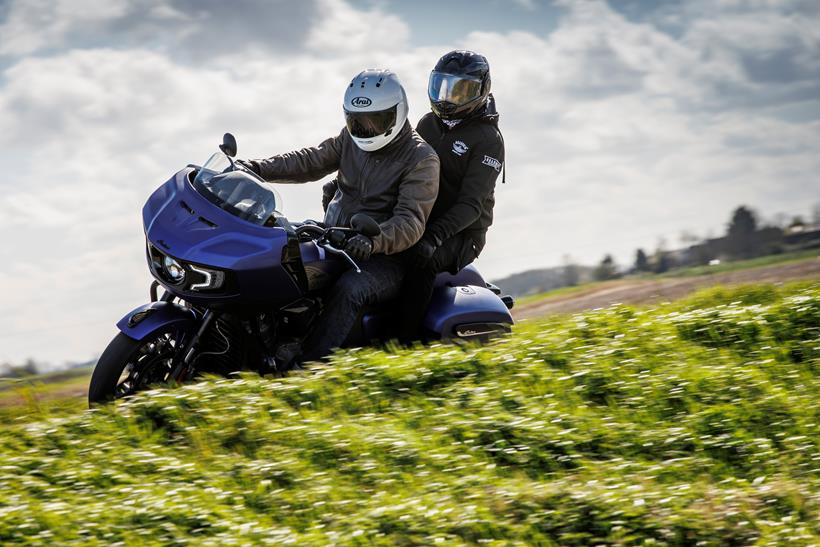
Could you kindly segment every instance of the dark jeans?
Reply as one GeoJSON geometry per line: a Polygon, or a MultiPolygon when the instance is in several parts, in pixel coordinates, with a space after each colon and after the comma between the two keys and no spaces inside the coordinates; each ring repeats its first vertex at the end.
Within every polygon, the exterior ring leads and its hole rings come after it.
{"type": "Polygon", "coordinates": [[[443,243],[435,252],[432,257],[423,267],[412,265],[413,255],[412,249],[407,255],[407,273],[401,288],[399,302],[399,340],[405,344],[418,339],[422,322],[424,318],[432,296],[436,277],[439,273],[447,271],[454,273],[474,260],[476,255],[472,240],[462,234],[458,234],[443,243]]]}
{"type": "Polygon", "coordinates": [[[341,346],[351,331],[363,307],[380,303],[396,297],[404,275],[404,264],[397,256],[375,255],[368,260],[360,262],[361,274],[352,269],[346,271],[329,291],[325,307],[312,332],[304,342],[302,360],[305,362],[318,360],[330,354],[332,350],[341,346]]]}

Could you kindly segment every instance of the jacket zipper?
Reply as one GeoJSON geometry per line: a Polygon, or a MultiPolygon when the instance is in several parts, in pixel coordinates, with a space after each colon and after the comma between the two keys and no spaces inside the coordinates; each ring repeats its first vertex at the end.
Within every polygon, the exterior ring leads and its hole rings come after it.
{"type": "Polygon", "coordinates": [[[360,197],[359,195],[360,201],[364,196],[364,175],[367,165],[370,160],[369,154],[367,154],[360,170],[359,177],[359,187],[360,197]]]}

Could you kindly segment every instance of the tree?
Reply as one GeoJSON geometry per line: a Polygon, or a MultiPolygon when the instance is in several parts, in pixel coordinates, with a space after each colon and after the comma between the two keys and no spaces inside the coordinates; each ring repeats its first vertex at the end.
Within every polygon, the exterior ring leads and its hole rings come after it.
{"type": "Polygon", "coordinates": [[[755,252],[757,225],[757,220],[755,214],[748,208],[744,206],[740,206],[733,213],[728,229],[726,238],[727,244],[727,249],[730,255],[739,258],[747,258],[753,256],[755,252]]]}
{"type": "Polygon", "coordinates": [[[596,280],[607,280],[617,278],[617,268],[611,255],[607,254],[595,270],[594,275],[596,280]]]}
{"type": "Polygon", "coordinates": [[[669,270],[672,265],[672,261],[670,256],[668,252],[662,249],[658,249],[655,256],[654,273],[659,274],[663,273],[669,270]]]}
{"type": "Polygon", "coordinates": [[[635,260],[634,267],[637,272],[646,272],[651,270],[647,256],[643,249],[639,248],[636,252],[636,256],[635,260]]]}
{"type": "Polygon", "coordinates": [[[687,230],[683,230],[679,236],[679,240],[682,245],[686,246],[690,246],[698,243],[702,240],[696,234],[687,230]]]}
{"type": "Polygon", "coordinates": [[[652,259],[652,272],[659,274],[668,271],[672,266],[672,261],[669,253],[667,250],[667,245],[665,237],[660,237],[658,240],[657,246],[652,259]]]}
{"type": "Polygon", "coordinates": [[[18,365],[14,365],[10,363],[3,363],[0,367],[0,377],[13,378],[21,378],[38,374],[39,372],[37,364],[33,359],[29,358],[22,364],[18,365]]]}
{"type": "Polygon", "coordinates": [[[578,265],[575,263],[569,255],[564,255],[564,264],[562,274],[564,286],[577,286],[580,280],[580,273],[578,265]]]}

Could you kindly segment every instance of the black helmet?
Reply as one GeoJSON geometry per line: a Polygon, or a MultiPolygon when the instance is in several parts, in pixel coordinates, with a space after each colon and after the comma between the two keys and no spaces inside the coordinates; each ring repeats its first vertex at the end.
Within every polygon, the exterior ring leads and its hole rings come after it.
{"type": "Polygon", "coordinates": [[[490,78],[489,65],[485,57],[472,51],[456,50],[443,55],[431,73],[428,86],[428,94],[433,112],[440,118],[449,120],[456,119],[463,119],[485,103],[490,91],[490,78]]]}

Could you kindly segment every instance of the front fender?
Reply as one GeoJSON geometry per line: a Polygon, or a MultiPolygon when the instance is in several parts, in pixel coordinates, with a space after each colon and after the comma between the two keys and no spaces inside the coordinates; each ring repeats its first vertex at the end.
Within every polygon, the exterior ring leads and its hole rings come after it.
{"type": "Polygon", "coordinates": [[[162,301],[158,301],[140,306],[122,318],[117,324],[120,331],[131,338],[137,340],[142,340],[153,335],[168,326],[180,327],[189,332],[194,332],[198,326],[199,320],[194,312],[175,303],[162,301]]]}

